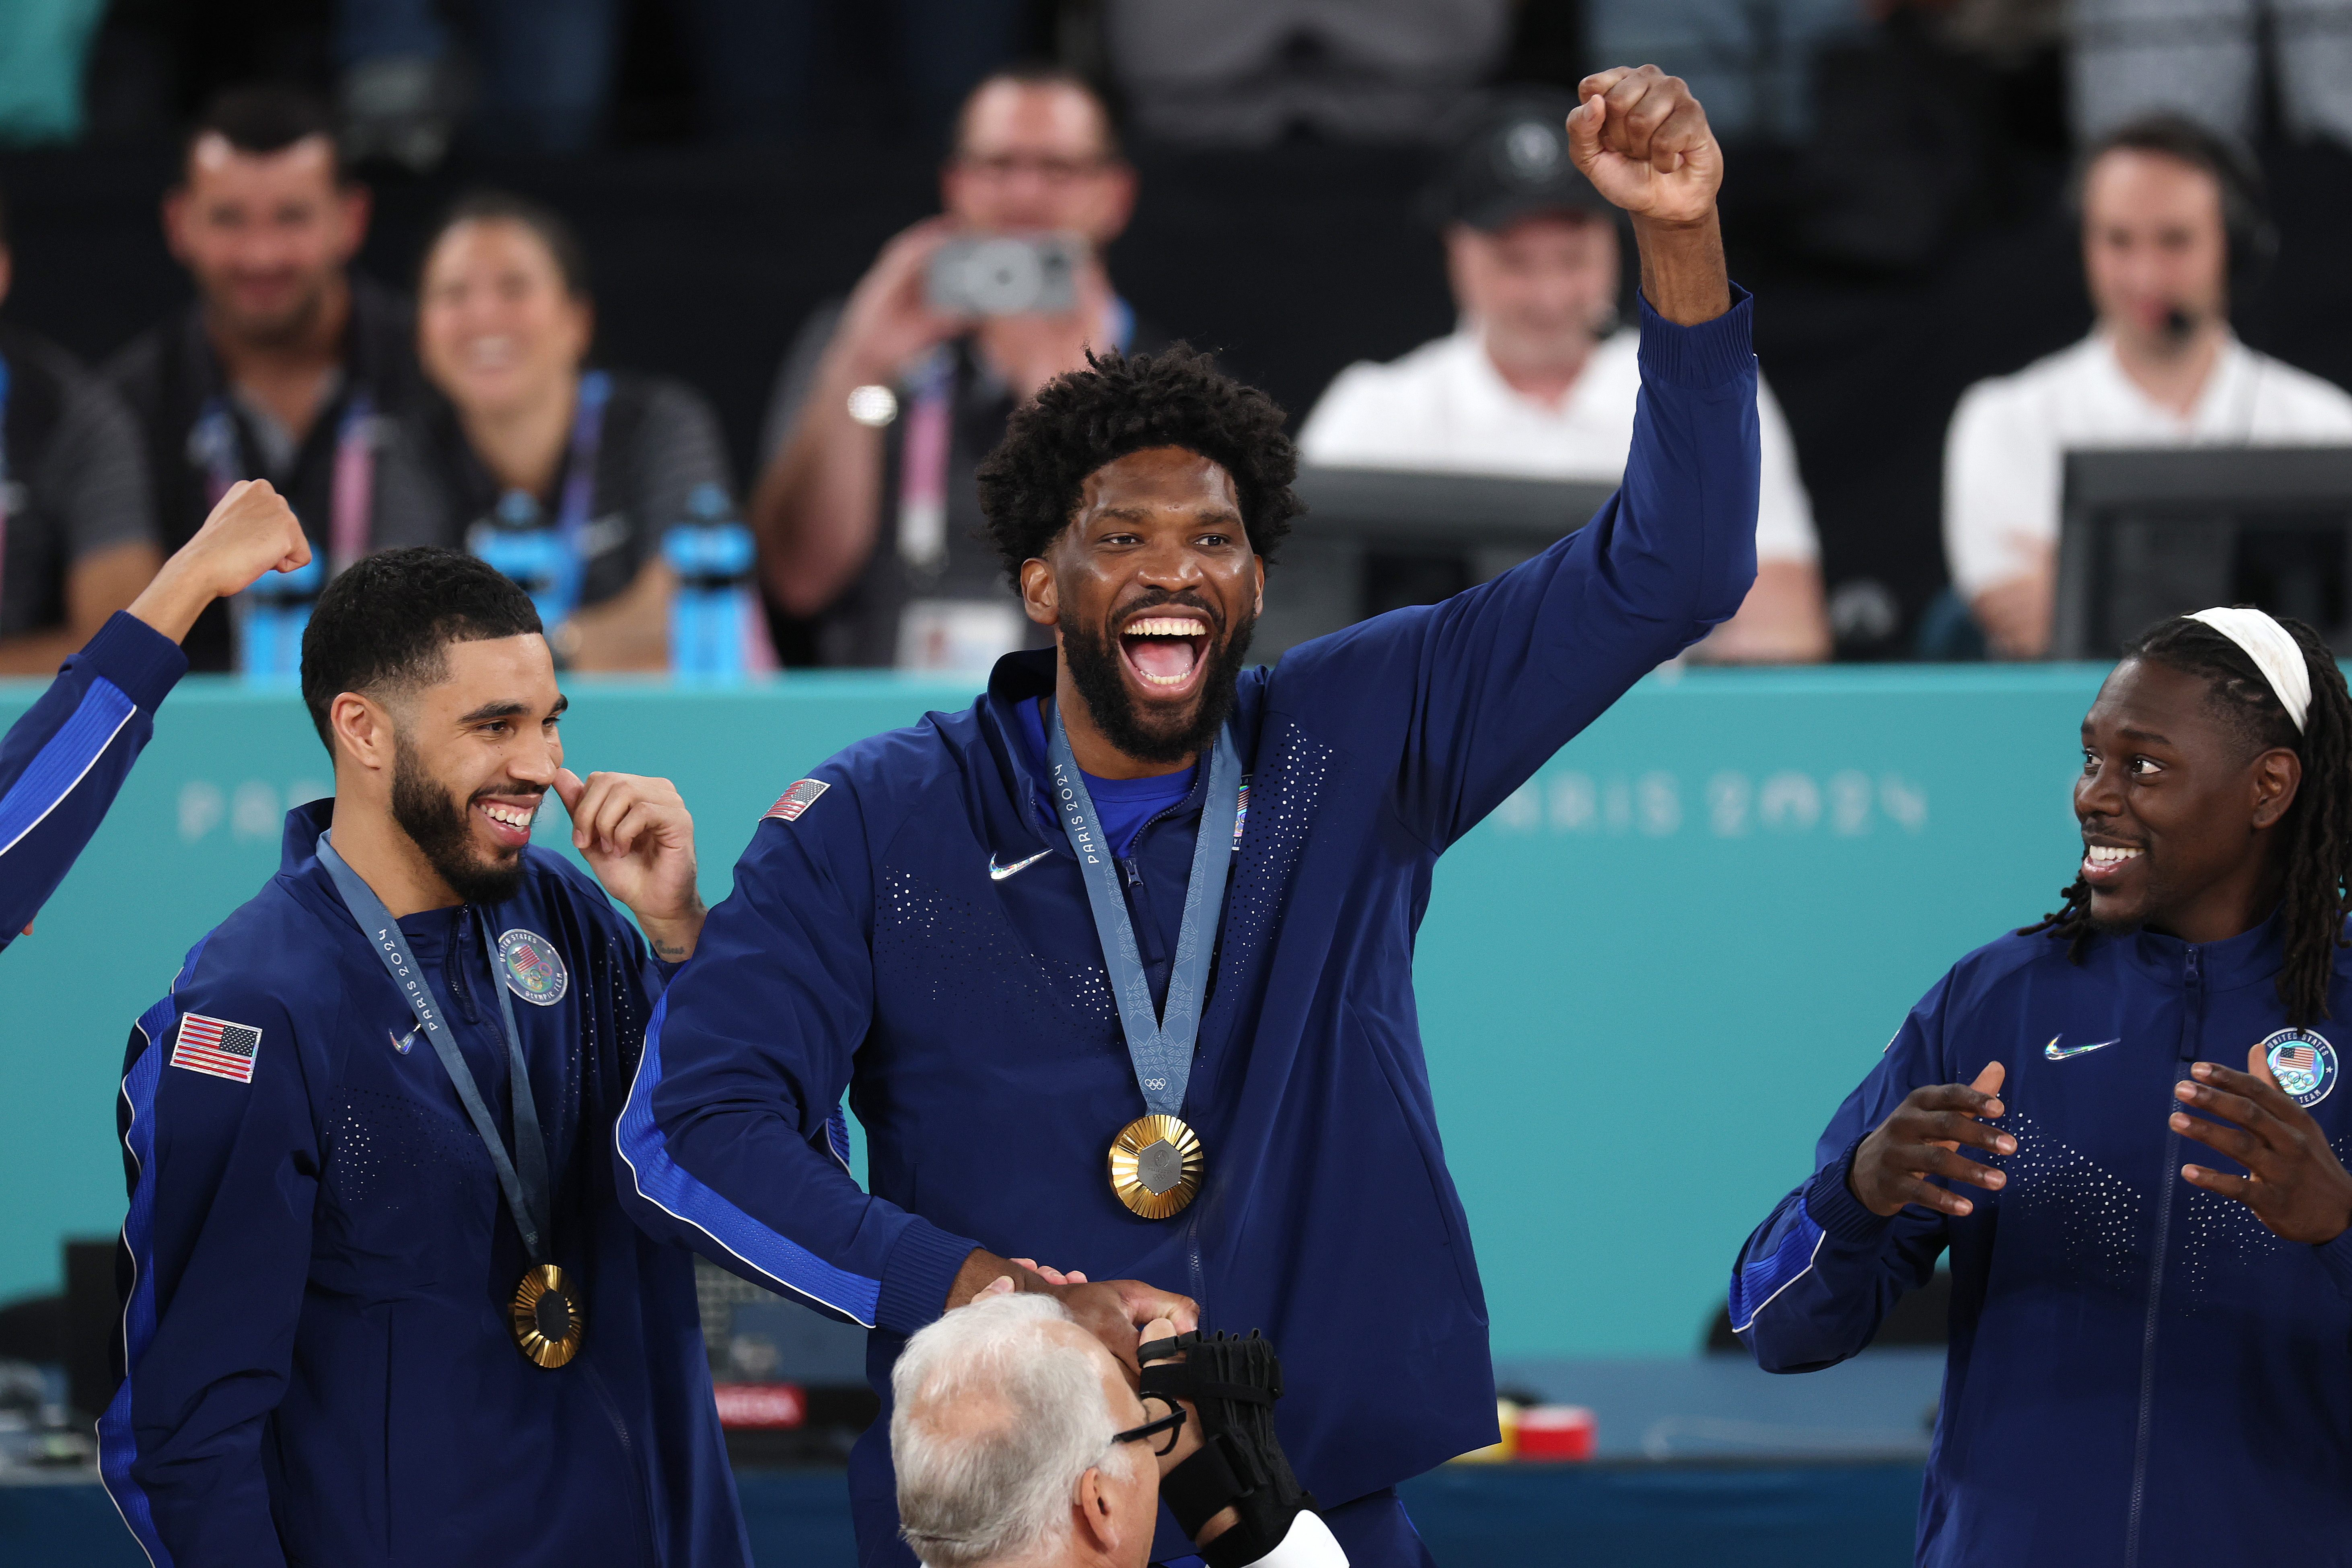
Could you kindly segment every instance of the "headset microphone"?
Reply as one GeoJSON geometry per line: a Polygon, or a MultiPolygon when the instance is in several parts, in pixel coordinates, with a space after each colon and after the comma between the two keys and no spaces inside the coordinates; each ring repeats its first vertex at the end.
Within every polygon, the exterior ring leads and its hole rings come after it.
{"type": "Polygon", "coordinates": [[[2199,323],[2197,316],[2182,307],[2176,305],[2167,310],[2162,319],[2162,330],[2168,337],[2177,343],[2185,342],[2194,332],[2199,323]]]}

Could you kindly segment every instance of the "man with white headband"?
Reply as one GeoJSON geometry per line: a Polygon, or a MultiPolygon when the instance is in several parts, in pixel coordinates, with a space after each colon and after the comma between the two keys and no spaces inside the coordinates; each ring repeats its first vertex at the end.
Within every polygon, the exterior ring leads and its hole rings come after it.
{"type": "Polygon", "coordinates": [[[2128,647],[2085,717],[2074,803],[2084,852],[2059,911],[1963,958],[1914,1009],[1819,1141],[1815,1171],[1748,1240],[1730,1285],[1733,1326],[1766,1371],[1813,1371],[1864,1349],[1893,1303],[1950,1255],[1950,1348],[1918,1532],[1919,1563],[2008,1567],[2344,1563],[2352,1530],[2352,1184],[2336,1149],[2352,1133],[2352,1092],[2338,1097],[2337,1020],[2352,1016],[2352,959],[2340,945],[2352,868],[2352,703],[2334,658],[2310,627],[2243,608],[2161,621],[2128,647]]]}

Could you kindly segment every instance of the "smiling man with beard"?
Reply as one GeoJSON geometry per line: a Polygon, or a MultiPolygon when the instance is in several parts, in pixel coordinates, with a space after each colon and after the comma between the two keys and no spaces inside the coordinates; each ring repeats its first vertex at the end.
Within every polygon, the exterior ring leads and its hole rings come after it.
{"type": "Polygon", "coordinates": [[[531,600],[484,562],[421,547],[366,558],[329,585],[304,637],[303,698],[334,763],[335,795],[288,814],[281,871],[190,952],[170,992],[132,1029],[119,1110],[131,1201],[122,1237],[124,1380],[100,1424],[102,1474],[152,1562],[247,1568],[274,1563],[749,1565],[749,1556],[712,1404],[688,1254],[646,1238],[614,1199],[612,1135],[652,1004],[700,931],[691,820],[667,781],[565,770],[558,721],[566,706],[531,600]],[[551,789],[603,887],[529,839],[551,789]]]}
{"type": "MultiPolygon", "coordinates": [[[[1643,255],[1643,397],[1623,489],[1588,525],[1531,562],[1443,605],[1404,610],[1292,650],[1274,670],[1242,668],[1273,558],[1298,510],[1282,410],[1189,352],[1104,357],[1046,384],[979,475],[988,531],[1033,622],[1055,629],[1056,649],[1006,656],[974,707],[854,746],[786,790],[760,826],[693,963],[657,1009],[620,1131],[624,1197],[643,1222],[754,1280],[873,1329],[868,1369],[884,1397],[904,1338],[1002,1277],[1052,1294],[1131,1367],[1140,1324],[1262,1329],[1285,1351],[1281,1445],[1359,1568],[1426,1562],[1393,1484],[1496,1437],[1485,1310],[1464,1216],[1444,1166],[1414,1016],[1410,959],[1434,861],[1639,677],[1736,612],[1753,577],[1759,453],[1748,304],[1727,280],[1714,202],[1721,165],[1702,111],[1680,83],[1648,68],[1589,78],[1569,126],[1579,165],[1632,216],[1643,255]],[[867,1134],[872,1194],[852,1181],[838,1108],[845,1089],[867,1134]],[[1372,1300],[1383,1323],[1377,1376],[1345,1332],[1372,1300]]],[[[863,1563],[903,1565],[885,1421],[856,1450],[849,1479],[863,1563]]],[[[1154,1558],[1191,1556],[1185,1523],[1239,1498],[1237,1478],[1188,1489],[1154,1558]]]]}

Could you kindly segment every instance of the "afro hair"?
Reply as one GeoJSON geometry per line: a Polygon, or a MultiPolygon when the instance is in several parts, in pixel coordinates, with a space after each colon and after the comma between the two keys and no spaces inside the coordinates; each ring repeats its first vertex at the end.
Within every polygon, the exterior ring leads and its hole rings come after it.
{"type": "Polygon", "coordinates": [[[1220,373],[1210,357],[1180,342],[1157,353],[1088,353],[1088,369],[1067,373],[1046,384],[1034,401],[1013,413],[1004,438],[980,466],[977,477],[987,536],[1010,576],[1017,580],[1022,563],[1041,555],[1074,518],[1087,477],[1129,453],[1159,447],[1182,447],[1219,464],[1234,482],[1246,534],[1255,554],[1270,564],[1302,506],[1290,489],[1298,465],[1283,411],[1270,397],[1220,373]]]}

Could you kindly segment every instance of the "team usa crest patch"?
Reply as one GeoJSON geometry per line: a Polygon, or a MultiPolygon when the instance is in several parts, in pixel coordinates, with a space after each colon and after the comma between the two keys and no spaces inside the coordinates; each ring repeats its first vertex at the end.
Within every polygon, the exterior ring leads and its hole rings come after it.
{"type": "Polygon", "coordinates": [[[244,1084],[251,1081],[262,1031],[255,1026],[190,1013],[182,1018],[172,1055],[171,1065],[244,1084]]]}
{"type": "Polygon", "coordinates": [[[2338,1059],[2331,1044],[2313,1030],[2285,1029],[2271,1035],[2261,1043],[2270,1071],[2282,1090],[2300,1106],[2307,1108],[2326,1099],[2335,1086],[2338,1073],[2338,1059]]]}
{"type": "Polygon", "coordinates": [[[519,928],[507,931],[499,937],[499,947],[507,986],[517,997],[545,1007],[560,1002],[568,988],[568,973],[551,941],[530,931],[519,928]]]}
{"type": "Polygon", "coordinates": [[[828,782],[804,778],[792,784],[764,815],[762,819],[774,818],[790,823],[797,820],[830,786],[828,782]]]}

